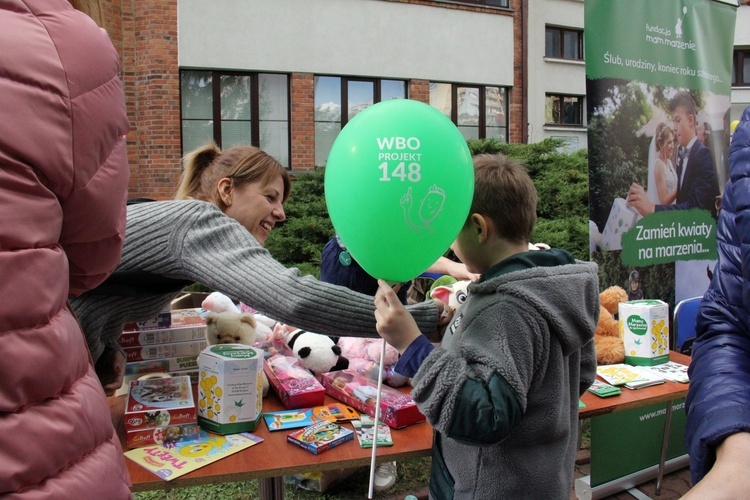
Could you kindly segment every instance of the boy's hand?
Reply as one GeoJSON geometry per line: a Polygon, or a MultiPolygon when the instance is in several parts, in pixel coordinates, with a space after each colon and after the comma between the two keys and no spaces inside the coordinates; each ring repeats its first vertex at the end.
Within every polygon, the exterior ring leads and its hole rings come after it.
{"type": "Polygon", "coordinates": [[[379,288],[374,298],[375,310],[376,328],[381,337],[401,354],[405,351],[412,342],[421,335],[416,322],[399,300],[394,290],[384,280],[378,280],[379,288]]]}

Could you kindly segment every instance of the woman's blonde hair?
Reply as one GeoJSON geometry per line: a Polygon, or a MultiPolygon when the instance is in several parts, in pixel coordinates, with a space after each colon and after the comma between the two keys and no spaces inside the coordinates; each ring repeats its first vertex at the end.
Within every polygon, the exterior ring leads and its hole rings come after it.
{"type": "Polygon", "coordinates": [[[667,135],[671,133],[674,138],[674,130],[666,123],[662,122],[657,125],[655,133],[655,142],[656,152],[660,151],[664,146],[666,142],[667,135]]]}
{"type": "Polygon", "coordinates": [[[265,186],[280,176],[283,180],[284,188],[282,203],[288,199],[291,189],[291,182],[287,170],[275,159],[257,147],[249,146],[235,146],[222,152],[216,144],[211,143],[193,150],[183,158],[183,169],[175,199],[195,199],[211,202],[221,207],[221,200],[219,196],[217,187],[219,182],[222,178],[229,178],[236,187],[251,183],[260,182],[265,186]]]}

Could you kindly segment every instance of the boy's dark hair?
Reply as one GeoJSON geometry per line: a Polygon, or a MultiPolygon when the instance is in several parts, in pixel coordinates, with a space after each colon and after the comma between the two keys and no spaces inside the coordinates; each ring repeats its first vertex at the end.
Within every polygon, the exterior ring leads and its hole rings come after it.
{"type": "Polygon", "coordinates": [[[672,115],[677,107],[683,107],[686,111],[688,115],[697,116],[697,107],[695,101],[690,93],[686,91],[678,91],[669,102],[669,110],[672,115]]]}
{"type": "Polygon", "coordinates": [[[495,225],[501,237],[510,241],[520,243],[528,243],[536,222],[537,192],[533,182],[523,165],[501,154],[482,154],[474,157],[475,185],[473,200],[470,213],[478,213],[489,217],[495,225]]]}

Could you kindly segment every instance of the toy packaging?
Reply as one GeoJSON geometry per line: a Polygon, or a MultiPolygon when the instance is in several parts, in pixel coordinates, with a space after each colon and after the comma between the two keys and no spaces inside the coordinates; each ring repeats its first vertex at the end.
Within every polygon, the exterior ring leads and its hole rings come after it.
{"type": "Polygon", "coordinates": [[[123,348],[127,362],[131,362],[152,359],[178,357],[197,356],[207,345],[205,338],[204,339],[190,342],[177,342],[165,344],[131,347],[123,348]]]}
{"type": "Polygon", "coordinates": [[[625,350],[625,363],[633,365],[643,365],[648,366],[662,364],[669,361],[669,305],[661,300],[638,300],[636,301],[623,302],[619,304],[619,320],[622,327],[625,350]]]}
{"type": "MultiPolygon", "coordinates": [[[[351,370],[324,373],[322,379],[326,393],[338,400],[352,406],[358,410],[374,417],[377,394],[377,382],[351,370]]],[[[421,414],[410,395],[384,385],[381,392],[381,400],[380,419],[392,428],[396,429],[424,421],[425,417],[421,414]]]]}
{"type": "Polygon", "coordinates": [[[333,403],[313,408],[313,415],[318,419],[338,422],[338,423],[350,421],[360,418],[360,414],[353,408],[340,403],[333,403]]]}
{"type": "Polygon", "coordinates": [[[193,341],[205,339],[206,333],[206,326],[198,326],[144,330],[128,332],[123,332],[117,340],[118,344],[124,347],[132,347],[159,344],[193,341]]]}
{"type": "Polygon", "coordinates": [[[353,431],[333,422],[322,421],[291,433],[287,437],[288,441],[309,451],[316,455],[353,439],[354,435],[353,431]]]}
{"type": "Polygon", "coordinates": [[[156,444],[163,445],[166,447],[172,447],[177,443],[197,438],[200,430],[196,422],[190,424],[161,426],[160,427],[132,430],[126,432],[126,445],[129,449],[156,444]]]}
{"type": "Polygon", "coordinates": [[[134,462],[152,472],[162,479],[169,481],[247,448],[262,442],[262,438],[250,433],[242,433],[225,436],[214,434],[201,430],[198,435],[191,439],[167,446],[163,444],[156,444],[152,446],[141,447],[127,451],[123,454],[134,462]]]}
{"type": "Polygon", "coordinates": [[[313,414],[313,409],[306,409],[288,410],[264,413],[263,417],[269,430],[272,431],[294,429],[309,426],[319,421],[313,414]]]}
{"type": "Polygon", "coordinates": [[[265,360],[263,368],[267,376],[270,385],[281,401],[284,406],[288,409],[309,408],[323,405],[325,400],[325,391],[323,387],[313,374],[296,363],[296,358],[277,354],[265,360]]]}
{"type": "Polygon", "coordinates": [[[196,411],[189,376],[162,378],[138,380],[131,382],[126,402],[124,417],[126,431],[171,425],[196,424],[196,411]]]}
{"type": "Polygon", "coordinates": [[[254,430],[260,422],[262,413],[262,372],[263,352],[244,344],[219,344],[210,346],[203,350],[199,356],[198,413],[198,422],[204,429],[220,434],[231,434],[254,430]]]}
{"type": "Polygon", "coordinates": [[[197,356],[183,356],[178,357],[138,361],[127,363],[125,367],[125,375],[138,375],[150,373],[165,372],[165,373],[186,370],[197,370],[198,366],[197,356]]]}
{"type": "Polygon", "coordinates": [[[270,431],[299,428],[309,426],[320,421],[327,421],[339,423],[361,418],[359,413],[352,408],[340,403],[333,403],[328,405],[305,409],[288,410],[263,413],[263,417],[270,431]]]}
{"type": "Polygon", "coordinates": [[[194,308],[178,309],[173,309],[171,312],[171,324],[172,328],[191,326],[206,326],[205,317],[209,312],[199,307],[194,308]]]}
{"type": "MultiPolygon", "coordinates": [[[[363,415],[361,419],[352,421],[352,424],[360,445],[363,448],[372,448],[373,444],[373,440],[375,432],[374,421],[370,416],[363,415]]],[[[385,446],[392,446],[393,442],[391,436],[390,428],[382,422],[380,422],[378,429],[377,443],[378,447],[385,446]]]]}
{"type": "Polygon", "coordinates": [[[608,397],[615,396],[621,394],[622,390],[620,388],[598,380],[595,380],[592,384],[587,390],[595,395],[603,398],[608,397]]]}
{"type": "Polygon", "coordinates": [[[167,304],[156,316],[145,321],[137,322],[130,322],[125,324],[123,330],[126,332],[162,328],[170,328],[172,325],[171,319],[172,317],[169,304],[167,304]]]}

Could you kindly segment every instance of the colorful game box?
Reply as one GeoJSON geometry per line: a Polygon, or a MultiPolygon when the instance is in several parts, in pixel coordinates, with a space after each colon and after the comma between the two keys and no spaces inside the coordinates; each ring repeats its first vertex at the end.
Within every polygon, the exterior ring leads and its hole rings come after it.
{"type": "MultiPolygon", "coordinates": [[[[372,448],[375,432],[374,419],[364,414],[361,419],[356,420],[352,420],[352,424],[360,445],[363,448],[372,448]]],[[[377,443],[378,447],[385,446],[393,446],[390,428],[381,421],[378,427],[377,443]]]]}
{"type": "Polygon", "coordinates": [[[163,445],[167,447],[172,447],[177,443],[197,438],[199,433],[199,427],[196,422],[191,424],[173,425],[151,428],[132,430],[126,432],[126,444],[129,449],[156,444],[163,445]]]}
{"type": "Polygon", "coordinates": [[[325,391],[323,387],[313,374],[296,363],[296,358],[277,354],[265,360],[263,368],[267,376],[270,385],[285,407],[289,409],[308,408],[323,405],[325,400],[325,391]]]}
{"type": "Polygon", "coordinates": [[[131,347],[192,341],[201,340],[205,339],[206,335],[206,326],[187,326],[188,327],[154,329],[128,332],[123,332],[117,340],[118,344],[124,347],[131,347]]]}
{"type": "Polygon", "coordinates": [[[187,342],[179,342],[122,348],[128,362],[141,361],[151,359],[181,357],[194,356],[198,356],[203,349],[208,345],[205,339],[187,342]]]}
{"type": "Polygon", "coordinates": [[[197,416],[190,379],[187,375],[182,377],[161,378],[142,380],[138,380],[131,382],[126,402],[124,417],[126,431],[149,428],[162,427],[169,425],[196,424],[197,416]]]}
{"type": "Polygon", "coordinates": [[[313,453],[317,454],[342,444],[353,439],[354,435],[353,431],[333,422],[323,421],[290,433],[287,437],[288,441],[313,453]]]}
{"type": "Polygon", "coordinates": [[[309,426],[321,420],[314,418],[312,409],[297,409],[263,413],[263,417],[269,430],[269,431],[286,430],[309,426]]]}
{"type": "MultiPolygon", "coordinates": [[[[360,411],[374,418],[377,393],[377,382],[351,370],[343,370],[323,374],[322,379],[323,385],[327,394],[340,401],[350,405],[360,411]]],[[[403,393],[393,388],[382,385],[381,398],[380,420],[384,422],[391,427],[396,429],[424,421],[425,417],[420,412],[409,394],[403,393]]]]}
{"type": "Polygon", "coordinates": [[[125,370],[125,375],[138,375],[150,373],[164,372],[166,373],[185,370],[198,370],[197,354],[193,356],[186,356],[158,359],[152,359],[126,363],[125,370]]]}
{"type": "Polygon", "coordinates": [[[359,419],[360,415],[358,411],[351,407],[340,403],[332,403],[330,404],[313,408],[313,415],[320,420],[334,421],[339,423],[344,422],[351,421],[355,419],[359,419]]]}

